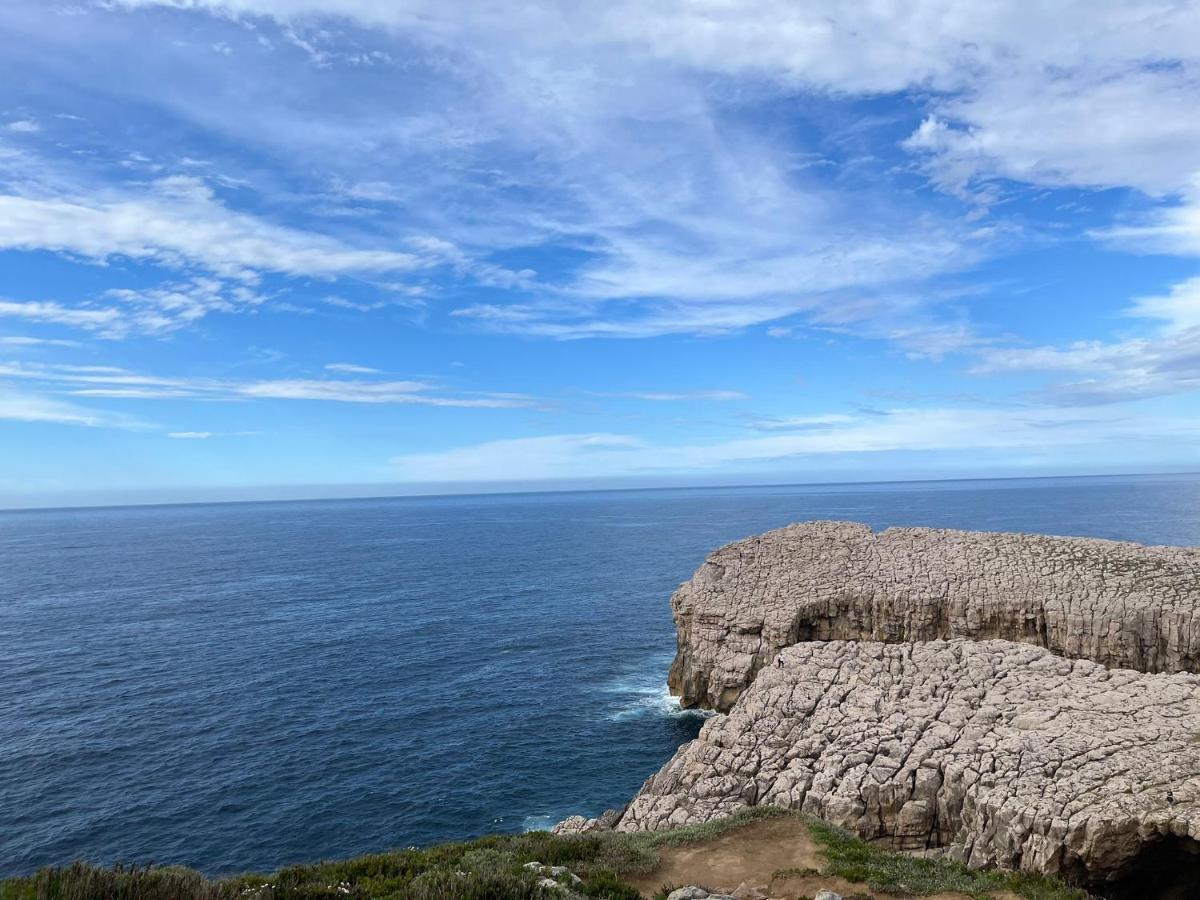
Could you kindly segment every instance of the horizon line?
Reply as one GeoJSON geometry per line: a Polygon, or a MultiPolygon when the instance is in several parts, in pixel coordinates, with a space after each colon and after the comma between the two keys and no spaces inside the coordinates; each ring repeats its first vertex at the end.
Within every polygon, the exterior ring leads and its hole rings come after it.
{"type": "MultiPolygon", "coordinates": [[[[820,487],[848,487],[873,485],[950,484],[979,482],[1114,478],[1144,478],[1200,475],[1200,470],[1189,469],[1176,471],[1140,472],[1108,472],[1030,475],[984,475],[959,477],[862,479],[841,481],[809,481],[753,482],[725,484],[715,483],[574,487],[554,487],[550,486],[509,489],[366,494],[328,495],[307,497],[243,498],[198,500],[169,500],[120,503],[104,502],[38,506],[2,506],[0,513],[41,512],[246,504],[305,503],[417,499],[442,499],[456,497],[513,496],[547,494],[642,492],[696,490],[730,490],[820,487]]],[[[303,490],[307,485],[261,485],[260,490],[303,490]]],[[[348,484],[340,487],[350,490],[354,485],[348,484]]],[[[189,490],[183,488],[161,490],[189,490]]]]}

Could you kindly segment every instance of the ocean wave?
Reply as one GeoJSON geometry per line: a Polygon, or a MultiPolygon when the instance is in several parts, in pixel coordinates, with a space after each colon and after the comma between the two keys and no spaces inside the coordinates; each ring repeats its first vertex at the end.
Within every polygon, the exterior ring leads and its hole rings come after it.
{"type": "Polygon", "coordinates": [[[607,719],[617,721],[646,716],[667,716],[675,718],[706,718],[713,715],[712,711],[681,708],[677,697],[673,696],[663,681],[663,674],[667,667],[660,659],[655,659],[652,665],[643,670],[619,677],[604,685],[602,691],[609,696],[607,719]]]}

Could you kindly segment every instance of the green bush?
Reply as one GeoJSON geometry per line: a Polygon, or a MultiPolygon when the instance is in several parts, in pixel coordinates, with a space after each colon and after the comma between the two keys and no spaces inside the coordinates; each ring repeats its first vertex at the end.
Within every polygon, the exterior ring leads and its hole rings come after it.
{"type": "Polygon", "coordinates": [[[641,900],[641,893],[623,881],[614,873],[608,870],[599,870],[591,875],[584,884],[576,888],[577,892],[589,897],[604,898],[608,900],[641,900]]]}

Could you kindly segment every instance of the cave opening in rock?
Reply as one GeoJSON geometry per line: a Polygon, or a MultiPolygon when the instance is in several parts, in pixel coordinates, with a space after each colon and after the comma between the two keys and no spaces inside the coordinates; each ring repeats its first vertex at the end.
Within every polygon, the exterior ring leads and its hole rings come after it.
{"type": "Polygon", "coordinates": [[[1146,843],[1139,854],[1117,880],[1088,886],[1092,893],[1107,900],[1133,900],[1137,898],[1155,898],[1159,900],[1193,900],[1200,897],[1200,842],[1186,837],[1169,836],[1162,839],[1146,843]]]}

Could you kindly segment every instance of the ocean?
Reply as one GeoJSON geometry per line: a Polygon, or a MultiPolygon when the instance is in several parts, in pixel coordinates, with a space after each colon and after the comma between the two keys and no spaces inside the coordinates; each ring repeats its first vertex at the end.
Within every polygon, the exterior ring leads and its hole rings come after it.
{"type": "Polygon", "coordinates": [[[1093,536],[1163,544],[1200,544],[1200,476],[1157,476],[854,485],[622,491],[0,512],[0,876],[74,860],[178,863],[219,874],[552,824],[562,817],[621,805],[703,723],[700,714],[680,711],[663,684],[675,643],[668,596],[718,545],[794,521],[814,519],[1093,536]]]}

